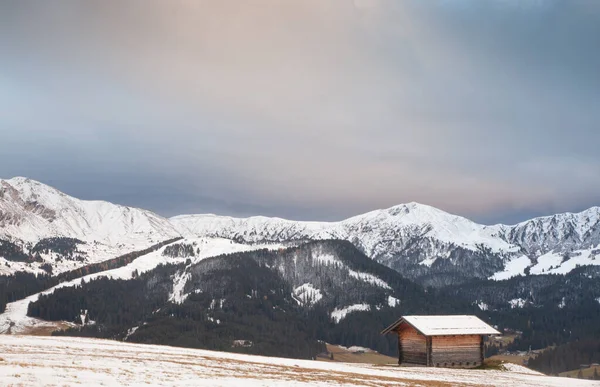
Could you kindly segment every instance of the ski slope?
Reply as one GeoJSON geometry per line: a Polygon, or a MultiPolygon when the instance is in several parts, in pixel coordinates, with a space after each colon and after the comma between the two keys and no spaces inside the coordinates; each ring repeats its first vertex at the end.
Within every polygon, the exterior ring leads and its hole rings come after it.
{"type": "Polygon", "coordinates": [[[599,386],[598,382],[543,376],[519,366],[510,366],[507,371],[485,370],[460,370],[436,368],[381,366],[264,357],[162,346],[133,344],[121,342],[79,338],[26,336],[5,336],[0,336],[0,378],[2,384],[31,386],[50,385],[70,386],[93,385],[116,386],[135,385],[192,386],[228,387],[233,386],[407,386],[500,386],[505,387],[562,386],[599,386]]]}

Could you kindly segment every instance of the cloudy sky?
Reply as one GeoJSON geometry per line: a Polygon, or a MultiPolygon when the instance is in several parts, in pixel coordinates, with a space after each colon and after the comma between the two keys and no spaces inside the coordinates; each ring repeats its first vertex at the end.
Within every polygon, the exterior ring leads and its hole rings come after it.
{"type": "Polygon", "coordinates": [[[291,218],[332,220],[409,201],[421,202],[486,223],[515,222],[534,215],[580,210],[600,203],[600,0],[210,0],[0,1],[0,178],[26,176],[52,185],[69,194],[86,199],[100,199],[151,209],[163,215],[210,212],[242,216],[260,214],[291,218]]]}

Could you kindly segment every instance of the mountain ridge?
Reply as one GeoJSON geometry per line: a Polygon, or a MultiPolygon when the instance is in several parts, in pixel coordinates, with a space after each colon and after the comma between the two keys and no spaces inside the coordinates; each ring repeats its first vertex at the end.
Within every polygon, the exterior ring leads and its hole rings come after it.
{"type": "Polygon", "coordinates": [[[0,179],[0,234],[10,235],[26,241],[39,239],[43,237],[67,236],[87,240],[90,235],[97,239],[111,241],[115,233],[119,236],[131,236],[136,233],[160,234],[164,236],[172,237],[179,236],[168,220],[150,211],[114,204],[106,201],[92,200],[81,200],[68,195],[52,187],[36,181],[21,177],[5,180],[0,179]],[[121,227],[115,231],[115,226],[121,227]],[[110,226],[111,230],[105,229],[110,226]]]}
{"type": "Polygon", "coordinates": [[[536,274],[554,273],[565,274],[579,265],[600,265],[596,258],[600,244],[600,206],[577,213],[565,213],[536,218],[513,225],[482,225],[461,216],[452,214],[428,205],[413,202],[372,211],[335,222],[298,221],[260,216],[241,218],[211,214],[188,214],[165,218],[147,210],[117,205],[103,201],[88,201],[76,199],[40,182],[22,177],[0,180],[0,237],[21,241],[23,245],[34,243],[44,238],[63,237],[75,238],[85,243],[136,249],[175,237],[198,238],[222,238],[245,244],[283,243],[332,239],[347,240],[368,256],[425,285],[440,286],[463,281],[468,278],[488,278],[503,279],[529,272],[536,274]]]}
{"type": "Polygon", "coordinates": [[[24,271],[40,274],[47,272],[57,274],[91,264],[105,261],[130,252],[144,249],[163,241],[180,236],[169,221],[149,211],[117,205],[104,201],[84,201],[67,195],[52,187],[27,178],[18,177],[7,180],[0,180],[0,274],[9,274],[19,271],[24,271]]]}
{"type": "Polygon", "coordinates": [[[549,272],[564,274],[579,265],[600,264],[596,259],[597,249],[600,244],[600,207],[593,207],[579,213],[569,213],[537,218],[511,226],[503,225],[481,225],[460,216],[447,213],[433,207],[412,202],[374,211],[335,222],[306,222],[264,217],[237,218],[212,215],[183,215],[169,218],[183,235],[209,236],[231,239],[244,243],[269,242],[273,243],[288,240],[339,239],[349,240],[369,256],[397,270],[411,278],[425,278],[433,273],[445,275],[449,270],[454,272],[451,277],[459,275],[451,266],[470,272],[474,270],[474,277],[503,279],[522,274],[528,269],[537,275],[549,272]],[[474,259],[483,261],[483,265],[466,261],[474,259]],[[575,257],[569,264],[567,255],[575,257]],[[428,270],[435,266],[439,266],[439,270],[428,270]]]}

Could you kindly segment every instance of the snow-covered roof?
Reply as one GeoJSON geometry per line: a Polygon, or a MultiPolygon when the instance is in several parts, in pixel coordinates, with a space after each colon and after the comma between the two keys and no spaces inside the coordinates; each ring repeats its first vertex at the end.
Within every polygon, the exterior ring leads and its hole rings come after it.
{"type": "Polygon", "coordinates": [[[386,334],[396,329],[401,324],[405,322],[412,326],[423,335],[430,336],[459,335],[490,335],[501,334],[497,330],[487,324],[475,316],[467,315],[437,315],[433,316],[404,316],[380,333],[386,334]]]}

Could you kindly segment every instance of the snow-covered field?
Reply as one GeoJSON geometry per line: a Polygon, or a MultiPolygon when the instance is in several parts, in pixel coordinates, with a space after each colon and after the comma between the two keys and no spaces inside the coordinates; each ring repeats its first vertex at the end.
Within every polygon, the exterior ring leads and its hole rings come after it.
{"type": "Polygon", "coordinates": [[[135,385],[212,386],[501,386],[591,386],[600,384],[595,382],[543,376],[518,366],[512,366],[506,371],[457,370],[434,368],[359,365],[346,363],[335,363],[264,357],[162,346],[142,345],[91,339],[24,336],[5,336],[0,336],[0,384],[32,386],[51,385],[69,386],[94,385],[114,386],[135,385]]]}

